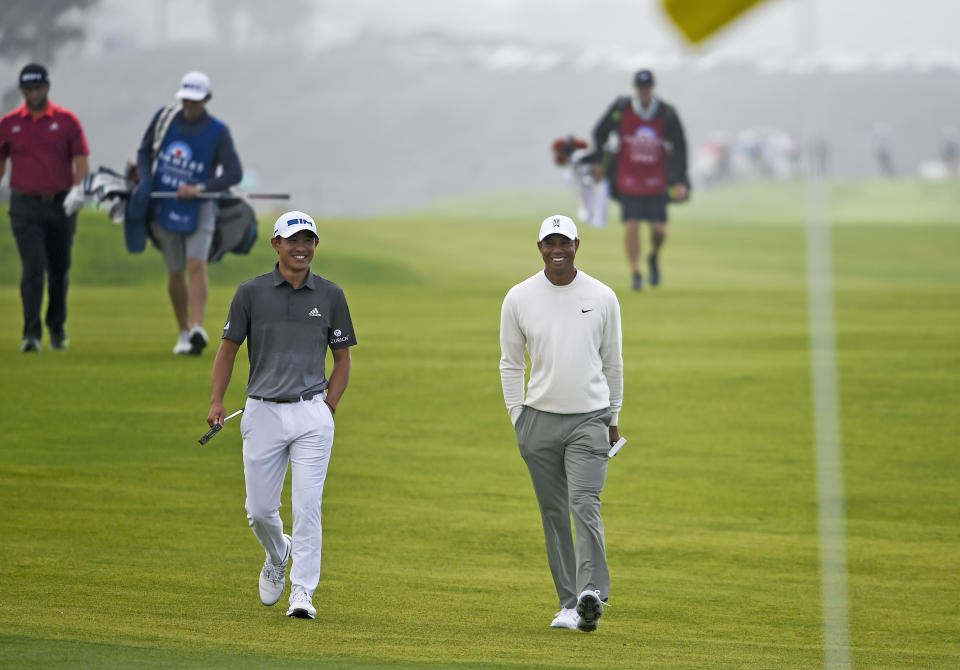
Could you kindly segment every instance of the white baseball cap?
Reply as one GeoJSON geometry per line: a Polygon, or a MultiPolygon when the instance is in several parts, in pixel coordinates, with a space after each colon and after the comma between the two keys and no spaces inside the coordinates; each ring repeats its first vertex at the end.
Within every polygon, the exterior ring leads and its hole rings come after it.
{"type": "Polygon", "coordinates": [[[288,238],[302,230],[306,230],[312,233],[319,238],[314,220],[306,213],[299,211],[291,211],[283,214],[276,220],[273,232],[273,237],[279,237],[288,238]]]}
{"type": "Polygon", "coordinates": [[[563,215],[556,214],[550,216],[543,220],[539,233],[538,242],[542,240],[549,235],[554,234],[560,234],[565,236],[572,240],[578,239],[578,235],[576,226],[572,219],[563,215]]]}
{"type": "Polygon", "coordinates": [[[193,71],[186,73],[182,79],[180,88],[176,94],[176,98],[183,100],[200,101],[204,100],[210,93],[211,85],[209,77],[203,73],[198,71],[193,71]]]}

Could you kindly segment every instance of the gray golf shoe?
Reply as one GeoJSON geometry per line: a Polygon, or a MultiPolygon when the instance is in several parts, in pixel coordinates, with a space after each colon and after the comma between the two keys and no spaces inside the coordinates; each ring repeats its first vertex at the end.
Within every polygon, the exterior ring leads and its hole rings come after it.
{"type": "Polygon", "coordinates": [[[601,600],[599,591],[595,590],[586,590],[580,594],[576,607],[577,614],[579,615],[577,626],[579,630],[587,632],[595,631],[598,627],[599,619],[603,614],[606,603],[601,600]]]}

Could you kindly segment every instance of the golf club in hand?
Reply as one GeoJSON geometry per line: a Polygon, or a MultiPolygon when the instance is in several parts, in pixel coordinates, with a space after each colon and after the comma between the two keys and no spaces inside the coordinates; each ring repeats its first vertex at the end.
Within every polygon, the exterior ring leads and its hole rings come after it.
{"type": "MultiPolygon", "coordinates": [[[[217,423],[212,426],[198,441],[200,445],[204,445],[218,433],[223,427],[223,423],[217,423]]],[[[224,423],[228,420],[243,413],[243,408],[224,418],[224,423]]]]}

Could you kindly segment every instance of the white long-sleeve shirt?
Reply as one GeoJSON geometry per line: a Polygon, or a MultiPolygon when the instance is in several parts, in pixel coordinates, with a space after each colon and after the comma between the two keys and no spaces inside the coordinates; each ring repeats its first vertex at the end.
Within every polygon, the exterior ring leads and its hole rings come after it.
{"type": "Polygon", "coordinates": [[[515,425],[524,405],[546,412],[562,414],[576,414],[609,408],[612,413],[611,425],[617,425],[622,403],[623,387],[622,339],[620,306],[614,291],[601,282],[579,270],[570,285],[558,286],[551,283],[543,271],[509,289],[502,306],[500,333],[501,352],[500,371],[504,398],[511,420],[515,425]],[[529,353],[531,364],[530,378],[524,395],[525,350],[529,353]]]}

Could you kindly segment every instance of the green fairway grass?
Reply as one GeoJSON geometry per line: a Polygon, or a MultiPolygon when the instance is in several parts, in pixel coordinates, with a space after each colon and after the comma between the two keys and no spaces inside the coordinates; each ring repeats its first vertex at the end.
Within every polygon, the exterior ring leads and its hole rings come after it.
{"type": "MultiPolygon", "coordinates": [[[[264,554],[246,524],[238,419],[203,448],[213,350],[198,358],[172,356],[176,334],[160,253],[126,254],[121,230],[96,211],[82,212],[74,251],[69,320],[70,351],[20,355],[19,264],[3,206],[0,246],[0,667],[5,668],[798,668],[822,668],[823,645],[801,186],[789,184],[703,191],[688,205],[673,208],[661,289],[631,293],[618,222],[602,230],[582,227],[577,266],[617,289],[624,314],[625,400],[620,429],[630,442],[611,463],[603,504],[612,586],[610,605],[596,634],[547,628],[557,608],[534,494],[502,401],[498,370],[499,307],[506,290],[543,267],[534,242],[541,218],[556,211],[574,213],[569,193],[508,195],[439,203],[421,212],[358,220],[322,220],[314,271],[340,284],[347,294],[358,336],[350,385],[337,413],[337,436],[324,497],[323,575],[316,593],[317,621],[285,618],[286,596],[272,609],[260,605],[256,585],[264,554]]],[[[834,187],[837,337],[845,483],[851,654],[854,668],[960,668],[960,205],[957,185],[843,183],[834,187]]],[[[237,282],[272,269],[271,217],[264,216],[256,249],[212,266],[207,328],[215,344],[237,282]]],[[[240,355],[225,403],[228,411],[242,407],[248,362],[240,355]]],[[[289,482],[280,513],[289,525],[289,482]]]]}

